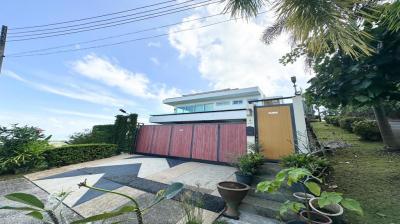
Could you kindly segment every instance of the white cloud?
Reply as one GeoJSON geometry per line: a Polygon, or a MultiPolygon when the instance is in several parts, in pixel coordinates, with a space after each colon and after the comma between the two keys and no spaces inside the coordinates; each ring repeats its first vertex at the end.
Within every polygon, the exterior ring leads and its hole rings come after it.
{"type": "Polygon", "coordinates": [[[22,82],[26,84],[42,91],[70,98],[84,101],[92,103],[110,106],[120,107],[128,105],[133,105],[133,101],[124,100],[103,92],[99,90],[82,88],[81,86],[70,84],[67,86],[52,86],[31,81],[24,78],[14,72],[6,70],[4,71],[4,75],[14,79],[22,82]]]}
{"type": "Polygon", "coordinates": [[[147,43],[148,48],[149,47],[153,47],[160,48],[161,47],[161,43],[159,42],[151,42],[147,43]]]}
{"type": "Polygon", "coordinates": [[[160,66],[160,64],[159,60],[155,57],[151,57],[150,59],[154,64],[158,66],[159,64],[160,66]]]}
{"type": "MultiPolygon", "coordinates": [[[[210,27],[198,29],[192,31],[177,33],[173,33],[179,30],[193,28],[197,28],[216,21],[220,21],[229,18],[227,14],[226,18],[212,19],[205,21],[195,21],[182,24],[174,27],[169,30],[169,38],[170,44],[178,50],[183,61],[185,57],[195,57],[198,61],[198,69],[202,77],[210,82],[210,87],[214,89],[231,88],[236,87],[241,88],[251,86],[260,86],[263,91],[268,95],[293,95],[293,88],[289,78],[295,74],[298,79],[298,84],[304,87],[305,83],[311,76],[305,73],[302,59],[292,65],[284,66],[277,61],[291,49],[286,36],[281,36],[270,45],[266,45],[260,41],[261,36],[264,29],[271,20],[268,16],[262,15],[256,20],[245,21],[240,19],[230,22],[210,27]]],[[[186,18],[183,20],[192,20],[198,17],[221,12],[214,8],[208,8],[207,12],[202,14],[196,14],[186,18]]]]}
{"type": "Polygon", "coordinates": [[[80,117],[89,118],[93,118],[105,120],[114,121],[114,116],[112,115],[105,115],[101,114],[87,113],[75,111],[66,110],[51,108],[44,108],[44,110],[45,110],[52,113],[64,115],[68,115],[80,117]]]}

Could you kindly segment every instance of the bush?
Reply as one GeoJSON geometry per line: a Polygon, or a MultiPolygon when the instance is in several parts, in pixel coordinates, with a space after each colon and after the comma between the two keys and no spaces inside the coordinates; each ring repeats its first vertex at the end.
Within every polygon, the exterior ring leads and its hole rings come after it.
{"type": "Polygon", "coordinates": [[[331,124],[335,126],[339,126],[339,116],[335,116],[329,115],[325,117],[325,119],[326,123],[331,124]]]}
{"type": "Polygon", "coordinates": [[[352,132],[353,131],[352,124],[357,121],[361,121],[366,119],[359,117],[344,117],[340,119],[339,120],[339,126],[344,129],[350,132],[352,132]]]}
{"type": "Polygon", "coordinates": [[[353,132],[358,135],[364,140],[377,141],[381,140],[381,136],[379,128],[377,122],[373,120],[366,120],[362,121],[358,121],[354,122],[352,126],[353,128],[353,132]]]}
{"type": "Polygon", "coordinates": [[[319,157],[306,154],[291,154],[293,155],[286,156],[281,159],[280,164],[282,167],[287,168],[293,167],[300,168],[305,168],[311,171],[312,171],[313,175],[319,177],[326,176],[332,169],[332,167],[328,160],[324,158],[319,157]]]}
{"type": "Polygon", "coordinates": [[[237,159],[237,163],[234,164],[238,169],[241,175],[252,175],[256,173],[258,168],[263,164],[264,160],[264,159],[263,155],[257,152],[251,152],[241,156],[237,159]]]}
{"type": "Polygon", "coordinates": [[[101,143],[107,143],[111,144],[115,142],[113,141],[114,133],[114,125],[97,125],[93,126],[92,131],[88,130],[88,129],[81,132],[74,133],[74,134],[70,136],[70,140],[67,142],[70,144],[80,144],[101,143]]]}
{"type": "Polygon", "coordinates": [[[12,125],[11,128],[4,127],[0,127],[0,173],[12,173],[25,172],[31,169],[40,168],[45,168],[46,166],[45,160],[41,153],[50,147],[48,141],[51,136],[46,137],[42,132],[42,130],[36,127],[27,127],[29,126],[18,127],[18,125],[12,125]]]}
{"type": "Polygon", "coordinates": [[[44,152],[44,156],[47,161],[49,166],[60,166],[79,163],[98,159],[110,157],[116,154],[117,150],[117,146],[113,144],[78,144],[74,145],[68,145],[56,148],[51,149],[44,152]]]}

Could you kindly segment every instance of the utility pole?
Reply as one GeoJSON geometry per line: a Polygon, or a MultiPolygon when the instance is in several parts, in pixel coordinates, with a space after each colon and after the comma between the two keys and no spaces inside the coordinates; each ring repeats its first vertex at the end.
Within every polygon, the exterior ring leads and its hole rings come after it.
{"type": "Polygon", "coordinates": [[[0,43],[0,74],[1,72],[1,71],[3,60],[5,56],[4,54],[5,50],[6,39],[7,35],[7,26],[3,25],[1,30],[0,43]]]}

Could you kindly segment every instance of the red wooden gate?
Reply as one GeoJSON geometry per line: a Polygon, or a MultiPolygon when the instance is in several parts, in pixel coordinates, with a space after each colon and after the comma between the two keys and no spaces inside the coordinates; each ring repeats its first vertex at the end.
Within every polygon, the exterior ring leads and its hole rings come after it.
{"type": "Polygon", "coordinates": [[[136,152],[141,153],[168,156],[197,159],[201,160],[225,162],[231,162],[240,155],[246,153],[246,130],[245,123],[202,123],[200,124],[179,124],[157,125],[145,125],[140,128],[136,146],[136,152]]]}

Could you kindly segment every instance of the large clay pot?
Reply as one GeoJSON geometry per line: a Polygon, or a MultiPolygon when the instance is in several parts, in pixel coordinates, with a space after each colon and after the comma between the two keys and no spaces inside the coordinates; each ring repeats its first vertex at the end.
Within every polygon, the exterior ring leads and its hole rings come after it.
{"type": "Polygon", "coordinates": [[[314,211],[308,211],[304,210],[299,213],[300,220],[306,223],[313,224],[331,224],[334,222],[329,217],[314,211]]]}
{"type": "Polygon", "coordinates": [[[217,186],[219,194],[220,194],[226,203],[226,209],[223,214],[225,216],[230,217],[228,218],[238,219],[240,214],[238,210],[238,208],[241,202],[247,194],[250,188],[248,185],[242,183],[230,181],[225,181],[224,182],[220,182],[217,186]]]}
{"type": "Polygon", "coordinates": [[[253,178],[253,176],[251,175],[244,175],[242,174],[238,171],[236,171],[235,174],[237,182],[243,183],[249,185],[251,185],[253,178]]]}

